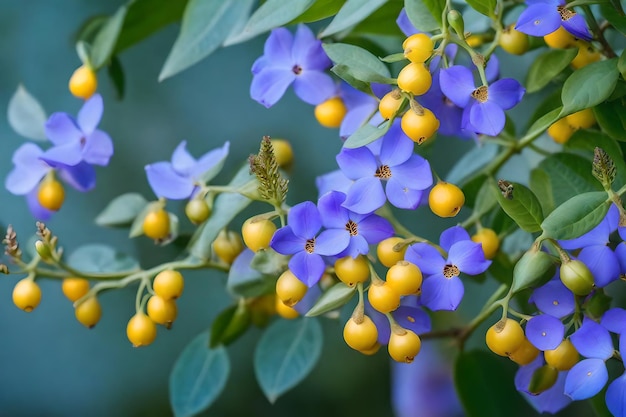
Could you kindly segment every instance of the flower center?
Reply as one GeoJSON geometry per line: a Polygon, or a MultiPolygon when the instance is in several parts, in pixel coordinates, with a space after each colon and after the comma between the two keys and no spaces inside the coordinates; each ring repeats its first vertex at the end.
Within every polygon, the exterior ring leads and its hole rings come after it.
{"type": "Polygon", "coordinates": [[[345,228],[349,233],[351,236],[355,236],[358,235],[358,225],[354,221],[350,220],[346,223],[345,228]]]}
{"type": "Polygon", "coordinates": [[[374,176],[385,180],[391,178],[392,174],[390,167],[387,165],[381,165],[376,171],[374,176]]]}
{"type": "Polygon", "coordinates": [[[308,239],[305,244],[305,251],[308,253],[313,253],[315,248],[315,238],[310,238],[312,239],[308,239]]]}
{"type": "Polygon", "coordinates": [[[297,75],[299,75],[302,71],[302,67],[296,64],[292,68],[292,72],[297,75]]]}
{"type": "Polygon", "coordinates": [[[86,139],[85,137],[81,137],[80,142],[81,148],[83,148],[84,147],[86,143],[86,139]]]}
{"type": "Polygon", "coordinates": [[[475,90],[471,93],[471,97],[482,103],[486,102],[488,98],[488,87],[486,86],[481,86],[475,90]]]}
{"type": "Polygon", "coordinates": [[[454,265],[445,265],[443,269],[443,273],[445,277],[449,279],[450,278],[460,275],[460,271],[458,267],[454,265]]]}
{"type": "Polygon", "coordinates": [[[560,15],[562,21],[567,21],[576,15],[577,14],[573,11],[563,6],[558,6],[557,9],[560,15]]]}

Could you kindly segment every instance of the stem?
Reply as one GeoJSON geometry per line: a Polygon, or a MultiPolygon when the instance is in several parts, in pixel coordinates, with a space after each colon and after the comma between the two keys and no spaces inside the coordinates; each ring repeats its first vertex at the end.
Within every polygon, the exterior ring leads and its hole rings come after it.
{"type": "Polygon", "coordinates": [[[585,19],[589,25],[591,29],[595,34],[598,41],[602,46],[603,50],[605,54],[608,58],[612,58],[617,56],[616,54],[604,36],[604,34],[597,22],[589,5],[581,5],[585,15],[585,19]]]}

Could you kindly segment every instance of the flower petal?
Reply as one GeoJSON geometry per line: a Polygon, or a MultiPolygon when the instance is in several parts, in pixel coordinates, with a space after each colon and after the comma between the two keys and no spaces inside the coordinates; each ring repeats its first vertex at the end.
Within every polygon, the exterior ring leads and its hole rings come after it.
{"type": "Polygon", "coordinates": [[[293,206],[290,210],[288,216],[288,223],[291,227],[294,234],[306,240],[314,238],[322,225],[322,220],[319,212],[315,204],[310,201],[306,201],[293,206]]]}
{"type": "Polygon", "coordinates": [[[549,314],[557,318],[561,318],[573,313],[575,308],[575,299],[573,293],[563,285],[562,281],[558,278],[550,281],[539,288],[535,289],[529,301],[534,302],[538,309],[544,313],[549,314]]]}
{"type": "Polygon", "coordinates": [[[187,143],[184,139],[175,149],[172,155],[171,163],[173,170],[181,176],[185,177],[189,177],[193,168],[196,163],[195,158],[188,152],[186,148],[187,143]]]}
{"type": "Polygon", "coordinates": [[[531,318],[526,325],[525,334],[530,342],[541,351],[556,349],[564,339],[565,328],[562,322],[558,319],[550,315],[542,314],[531,318]]]}
{"type": "Polygon", "coordinates": [[[26,167],[16,167],[10,171],[5,181],[5,188],[11,193],[15,195],[23,195],[27,194],[33,190],[37,190],[37,186],[41,180],[51,168],[42,169],[38,167],[34,169],[26,167]]]}
{"type": "Polygon", "coordinates": [[[318,195],[321,196],[333,190],[341,192],[346,193],[354,181],[346,177],[344,173],[340,170],[336,170],[316,177],[316,186],[318,190],[318,195]]]}
{"type": "Polygon", "coordinates": [[[373,214],[361,219],[358,223],[358,234],[364,237],[368,244],[376,244],[385,239],[394,235],[394,228],[388,220],[375,214],[373,214]]]}
{"type": "Polygon", "coordinates": [[[491,136],[496,136],[503,130],[505,123],[505,115],[503,110],[496,103],[489,101],[482,103],[476,102],[471,105],[469,112],[469,128],[477,133],[481,133],[491,136]]]}
{"type": "Polygon", "coordinates": [[[349,243],[346,249],[341,253],[337,256],[343,257],[345,256],[349,256],[355,258],[360,255],[366,255],[369,251],[369,247],[367,242],[363,236],[358,235],[356,236],[350,236],[349,243]]]}
{"type": "Polygon", "coordinates": [[[556,413],[571,403],[571,399],[563,393],[567,372],[560,372],[556,382],[552,387],[538,395],[530,395],[527,391],[533,374],[538,368],[544,364],[542,355],[539,355],[535,361],[528,365],[519,367],[515,377],[515,385],[517,390],[521,392],[529,403],[540,413],[556,413]]]}
{"type": "Polygon", "coordinates": [[[441,69],[439,76],[439,81],[442,92],[455,104],[460,107],[464,107],[470,102],[471,94],[475,89],[474,79],[471,71],[466,67],[458,65],[454,65],[446,69],[441,69]]]}
{"type": "Polygon", "coordinates": [[[595,285],[601,288],[618,279],[620,275],[620,265],[617,256],[609,247],[602,245],[594,245],[583,248],[579,254],[578,259],[585,263],[593,275],[595,285]]]}
{"type": "Polygon", "coordinates": [[[404,259],[418,266],[424,275],[428,275],[437,274],[441,274],[446,263],[445,259],[442,256],[435,248],[428,244],[424,243],[416,243],[408,247],[404,259]]]}
{"type": "Polygon", "coordinates": [[[588,28],[584,18],[580,14],[575,14],[567,20],[562,20],[561,24],[566,30],[577,38],[582,39],[588,41],[592,41],[592,36],[588,28]]]}
{"type": "Polygon", "coordinates": [[[607,407],[613,416],[622,416],[626,415],[626,375],[623,375],[617,378],[608,386],[605,397],[605,400],[607,407]]]}
{"type": "Polygon", "coordinates": [[[461,241],[467,241],[471,240],[468,232],[461,226],[457,225],[449,228],[443,231],[440,236],[440,245],[447,253],[454,244],[461,241]]]}
{"type": "Polygon", "coordinates": [[[59,168],[59,174],[62,179],[75,189],[82,192],[89,191],[95,187],[96,183],[96,173],[93,166],[86,162],[82,162],[77,165],[59,168]]]}
{"type": "Polygon", "coordinates": [[[525,92],[525,88],[516,80],[512,78],[503,78],[489,85],[488,90],[488,100],[495,103],[504,110],[507,110],[513,107],[520,102],[525,92]]]}
{"type": "Polygon", "coordinates": [[[316,105],[321,103],[331,98],[335,95],[335,85],[333,80],[327,73],[316,70],[304,70],[295,77],[294,86],[294,91],[297,96],[306,103],[316,105]]]}
{"type": "Polygon", "coordinates": [[[48,149],[44,153],[40,158],[51,165],[60,164],[71,166],[77,165],[79,163],[83,160],[83,151],[80,142],[69,142],[62,145],[58,145],[48,149]]]}
{"type": "Polygon", "coordinates": [[[54,145],[61,145],[74,142],[79,142],[83,136],[83,132],[79,129],[74,120],[69,114],[57,112],[59,113],[53,113],[48,119],[45,125],[45,129],[46,135],[54,145]]]}
{"type": "Polygon", "coordinates": [[[585,317],[582,326],[574,333],[569,337],[572,343],[580,354],[588,358],[597,358],[606,360],[613,355],[614,349],[612,340],[608,330],[604,327],[589,318],[585,317]]]}
{"type": "Polygon", "coordinates": [[[608,373],[603,359],[587,359],[578,363],[569,371],[565,382],[564,393],[574,400],[580,400],[587,399],[592,397],[602,390],[608,380],[608,373]]]}
{"type": "Polygon", "coordinates": [[[398,180],[405,187],[415,190],[424,190],[430,187],[433,181],[432,176],[432,172],[428,161],[419,155],[413,153],[410,158],[403,163],[392,168],[392,179],[398,180]]]}
{"type": "Polygon", "coordinates": [[[400,29],[404,34],[404,35],[408,37],[414,34],[418,33],[418,31],[409,19],[407,13],[403,7],[396,21],[396,23],[400,29]]]}
{"type": "Polygon", "coordinates": [[[456,243],[451,246],[448,256],[448,263],[455,265],[459,268],[461,272],[471,275],[476,275],[482,273],[490,266],[491,262],[490,260],[485,260],[481,244],[469,240],[467,241],[461,241],[456,243]]]}
{"type": "Polygon", "coordinates": [[[519,15],[515,29],[523,33],[535,36],[544,36],[553,32],[561,26],[561,18],[555,6],[550,4],[537,2],[537,3],[531,5],[519,15]]]}
{"type": "Polygon", "coordinates": [[[393,177],[386,183],[385,192],[390,203],[394,206],[399,208],[412,210],[418,207],[424,194],[422,190],[417,190],[406,188],[398,178],[393,177]]]}
{"type": "Polygon", "coordinates": [[[336,191],[330,191],[319,198],[318,203],[318,207],[321,217],[323,226],[326,228],[336,228],[345,230],[345,227],[349,220],[349,210],[342,206],[342,204],[346,198],[346,194],[336,191]]]}
{"type": "Polygon", "coordinates": [[[433,311],[444,310],[456,310],[462,299],[464,294],[464,287],[462,282],[458,277],[446,278],[442,273],[431,276],[424,280],[422,287],[421,299],[424,305],[433,311]]]}
{"type": "Polygon", "coordinates": [[[321,232],[319,236],[317,236],[315,243],[315,252],[325,256],[335,256],[343,252],[348,246],[350,242],[350,234],[344,229],[329,229],[321,232]]]}
{"type": "Polygon", "coordinates": [[[356,213],[364,214],[373,212],[384,205],[386,198],[381,182],[376,178],[372,176],[372,177],[361,178],[352,185],[348,191],[346,199],[343,204],[344,207],[356,213]]]}
{"type": "Polygon", "coordinates": [[[304,250],[305,248],[306,239],[296,235],[293,231],[291,224],[286,226],[279,228],[274,234],[270,242],[270,247],[280,254],[287,255],[291,255],[304,250]]]}
{"type": "Polygon", "coordinates": [[[293,36],[289,30],[283,27],[280,27],[272,30],[264,45],[264,56],[267,61],[268,66],[285,68],[291,70],[292,63],[293,36]]]}
{"type": "Polygon", "coordinates": [[[415,144],[402,130],[399,119],[396,119],[390,128],[388,132],[384,135],[379,158],[382,164],[392,167],[402,164],[410,158],[413,154],[415,144]]]}
{"type": "Polygon", "coordinates": [[[182,177],[175,172],[170,162],[158,162],[146,166],[145,169],[149,183],[156,196],[171,199],[185,199],[190,197],[193,192],[194,186],[188,178],[182,177]]]}
{"type": "Polygon", "coordinates": [[[601,320],[601,325],[611,332],[620,334],[625,332],[626,328],[626,310],[617,307],[608,310],[604,314],[601,320]]]}
{"type": "Polygon", "coordinates": [[[77,121],[78,125],[84,134],[87,135],[92,134],[100,122],[103,112],[103,100],[100,94],[94,94],[91,98],[84,103],[77,116],[77,121]]]}
{"type": "Polygon", "coordinates": [[[400,325],[404,328],[411,330],[417,334],[421,334],[431,331],[431,323],[430,316],[421,308],[405,306],[401,306],[391,313],[393,316],[400,325]]]}
{"type": "Polygon", "coordinates": [[[250,91],[251,98],[268,108],[274,105],[284,94],[286,90],[296,78],[295,74],[289,69],[265,68],[254,76],[251,84],[250,91]]]}
{"type": "Polygon", "coordinates": [[[110,159],[114,151],[112,139],[110,138],[108,134],[100,130],[95,130],[92,134],[87,137],[85,143],[82,153],[83,153],[83,160],[91,164],[104,166],[108,165],[110,159]]]}
{"type": "Polygon", "coordinates": [[[373,178],[378,166],[377,160],[368,147],[361,147],[359,148],[343,148],[336,157],[336,160],[341,170],[349,179],[356,180],[365,177],[373,178]]]}
{"type": "Polygon", "coordinates": [[[309,288],[316,284],[320,279],[325,269],[325,264],[321,256],[315,253],[309,253],[305,251],[301,251],[293,255],[289,262],[289,269],[293,272],[295,276],[308,286],[309,288]]]}
{"type": "Polygon", "coordinates": [[[222,147],[214,149],[206,153],[200,157],[196,164],[191,171],[191,175],[194,180],[198,180],[206,173],[214,167],[221,163],[229,154],[230,142],[226,141],[222,147]]]}
{"type": "Polygon", "coordinates": [[[299,24],[295,34],[292,50],[292,62],[305,70],[315,70],[322,71],[330,68],[332,62],[326,54],[322,46],[322,42],[317,39],[309,27],[303,24],[299,24]]]}

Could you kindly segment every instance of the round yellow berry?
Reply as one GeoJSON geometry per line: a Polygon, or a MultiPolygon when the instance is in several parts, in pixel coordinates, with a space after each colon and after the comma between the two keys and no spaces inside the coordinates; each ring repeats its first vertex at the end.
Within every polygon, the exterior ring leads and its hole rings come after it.
{"type": "Polygon", "coordinates": [[[369,287],[368,294],[368,300],[374,309],[384,314],[396,310],[400,304],[400,293],[392,286],[385,282],[380,283],[374,283],[369,287]]]}
{"type": "Polygon", "coordinates": [[[213,243],[213,250],[217,257],[227,264],[231,264],[243,250],[243,242],[241,236],[236,232],[222,230],[213,243]]]}
{"type": "Polygon", "coordinates": [[[379,103],[379,110],[382,117],[387,120],[390,119],[396,115],[400,109],[404,100],[399,90],[396,89],[384,95],[381,99],[379,103]]]}
{"type": "Polygon", "coordinates": [[[336,128],[340,126],[347,112],[347,109],[342,99],[338,97],[334,97],[319,104],[315,108],[314,113],[317,120],[322,126],[330,128],[336,128]]]}
{"type": "Polygon", "coordinates": [[[211,213],[209,206],[205,200],[203,199],[194,198],[194,199],[188,201],[185,207],[185,213],[187,217],[193,224],[197,225],[202,223],[207,220],[211,213]]]}
{"type": "Polygon", "coordinates": [[[160,296],[167,300],[176,299],[181,296],[184,288],[184,278],[180,272],[173,270],[164,270],[156,275],[153,282],[153,289],[156,295],[160,296]]]}
{"type": "Polygon", "coordinates": [[[600,60],[602,56],[599,52],[594,49],[591,45],[585,42],[580,42],[578,52],[570,64],[574,69],[578,69],[584,67],[589,64],[600,60]]]}
{"type": "Polygon", "coordinates": [[[440,125],[439,121],[431,110],[423,107],[417,111],[410,109],[405,112],[401,120],[401,127],[404,133],[411,139],[419,145],[434,135],[438,130],[440,125]]]}
{"type": "Polygon", "coordinates": [[[378,336],[378,331],[376,326],[372,320],[366,315],[364,315],[362,320],[359,324],[352,316],[345,324],[343,332],[343,336],[346,343],[353,349],[360,351],[365,351],[374,347],[377,342],[378,336]]]}
{"type": "Polygon", "coordinates": [[[405,363],[411,363],[421,350],[421,341],[418,335],[411,330],[403,329],[397,332],[392,329],[390,336],[388,347],[388,351],[391,358],[398,362],[405,363]]]}
{"type": "Polygon", "coordinates": [[[81,98],[87,100],[97,91],[97,78],[95,72],[89,67],[85,65],[82,65],[74,71],[69,81],[69,85],[68,86],[71,94],[78,98],[81,98]]]}
{"type": "Polygon", "coordinates": [[[307,285],[305,284],[292,273],[291,270],[286,270],[281,274],[276,283],[276,292],[277,298],[283,302],[286,306],[292,307],[304,297],[308,289],[307,285]]]}
{"type": "Polygon", "coordinates": [[[387,267],[391,267],[403,259],[406,251],[407,247],[405,244],[399,251],[393,250],[396,246],[404,241],[404,239],[397,237],[390,237],[380,242],[377,247],[377,255],[378,259],[383,265],[387,267]]]}
{"type": "Polygon", "coordinates": [[[270,242],[276,230],[276,226],[272,221],[265,219],[255,220],[252,218],[246,220],[242,226],[242,234],[244,242],[248,248],[255,252],[260,250],[269,248],[270,242]]]}
{"type": "Polygon", "coordinates": [[[596,121],[594,113],[591,108],[587,108],[571,114],[566,117],[567,122],[572,128],[577,129],[587,129],[595,125],[596,121]]]}
{"type": "Polygon", "coordinates": [[[128,322],[126,331],[127,333],[127,337],[134,347],[146,346],[150,344],[155,340],[157,333],[157,328],[155,323],[146,315],[142,312],[138,312],[128,322]]]}
{"type": "Polygon", "coordinates": [[[547,133],[556,143],[563,144],[567,142],[572,136],[576,129],[568,123],[567,118],[563,118],[558,120],[548,127],[547,133]]]}
{"type": "Polygon", "coordinates": [[[276,313],[283,318],[290,320],[299,317],[299,312],[292,307],[285,305],[277,296],[275,300],[275,305],[276,313]]]}
{"type": "Polygon", "coordinates": [[[281,139],[271,139],[271,143],[273,148],[277,164],[281,167],[288,167],[293,161],[293,150],[290,144],[287,140],[281,139]]]}
{"type": "Polygon", "coordinates": [[[430,37],[424,33],[417,33],[408,37],[403,43],[404,56],[413,63],[422,63],[429,59],[433,52],[434,44],[430,37]]]}
{"type": "Polygon", "coordinates": [[[61,208],[64,201],[65,195],[64,189],[62,185],[59,181],[52,179],[48,180],[44,180],[39,187],[37,196],[39,204],[46,209],[53,211],[57,211],[61,208]]]}
{"type": "Polygon", "coordinates": [[[498,236],[494,230],[487,228],[480,228],[471,238],[472,241],[482,244],[482,248],[486,259],[493,259],[498,251],[500,243],[498,236]]]}
{"type": "Polygon", "coordinates": [[[404,91],[409,92],[417,96],[422,95],[428,91],[432,84],[432,77],[427,67],[422,63],[410,63],[402,69],[398,75],[397,82],[399,88],[404,91]]]}
{"type": "Polygon", "coordinates": [[[499,43],[503,50],[511,54],[517,55],[521,55],[528,51],[529,47],[529,42],[528,35],[524,33],[517,31],[513,26],[509,26],[504,29],[499,39],[499,43]]]}
{"type": "Polygon", "coordinates": [[[94,296],[90,297],[80,304],[75,308],[75,316],[78,321],[85,326],[89,328],[93,328],[100,320],[102,315],[102,311],[101,306],[97,298],[94,296]]]}
{"type": "Polygon", "coordinates": [[[522,346],[525,339],[524,331],[523,330],[518,322],[512,319],[507,318],[507,319],[498,321],[498,322],[489,328],[485,336],[487,345],[491,351],[501,356],[508,356],[522,346]]]}
{"type": "Polygon", "coordinates": [[[166,299],[158,295],[154,295],[148,300],[146,308],[148,316],[153,322],[165,326],[168,330],[177,317],[177,307],[176,302],[172,299],[166,299]]]}
{"type": "Polygon", "coordinates": [[[465,202],[465,197],[463,192],[460,188],[453,184],[441,181],[436,184],[431,190],[429,194],[429,205],[433,213],[444,218],[456,216],[458,214],[465,202]]]}
{"type": "Polygon", "coordinates": [[[570,369],[579,362],[579,353],[569,339],[565,339],[555,349],[544,351],[544,356],[546,363],[560,371],[565,371],[570,369]]]}
{"type": "Polygon", "coordinates": [[[161,240],[167,238],[170,232],[170,218],[168,212],[161,208],[150,212],[145,217],[142,225],[143,233],[148,237],[155,240],[161,240]]]}
{"type": "Polygon", "coordinates": [[[401,296],[404,295],[416,294],[420,290],[422,282],[422,273],[418,266],[410,262],[402,260],[389,268],[386,275],[386,283],[395,289],[401,296]]]}
{"type": "Polygon", "coordinates": [[[335,263],[335,273],[340,280],[349,287],[353,287],[358,283],[367,281],[370,275],[369,264],[367,260],[364,256],[360,255],[355,258],[348,256],[338,259],[335,263]]]}
{"type": "Polygon", "coordinates": [[[13,301],[17,307],[26,312],[32,312],[40,303],[42,295],[39,285],[31,279],[24,278],[15,285],[12,295],[13,301]]]}
{"type": "Polygon", "coordinates": [[[546,44],[550,47],[556,49],[562,49],[570,47],[575,45],[575,37],[571,34],[561,25],[557,30],[543,37],[546,44]]]}
{"type": "Polygon", "coordinates": [[[521,345],[514,351],[509,354],[509,358],[516,363],[521,366],[527,365],[528,364],[535,360],[535,359],[539,354],[539,350],[529,341],[525,338],[521,345]]]}
{"type": "Polygon", "coordinates": [[[70,301],[74,302],[86,295],[89,290],[90,286],[89,281],[85,279],[81,278],[69,277],[71,278],[65,278],[62,283],[62,292],[70,301]]]}

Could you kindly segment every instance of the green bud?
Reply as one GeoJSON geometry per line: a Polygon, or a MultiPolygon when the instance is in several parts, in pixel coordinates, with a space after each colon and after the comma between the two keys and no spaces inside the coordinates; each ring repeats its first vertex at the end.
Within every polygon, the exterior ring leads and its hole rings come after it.
{"type": "Polygon", "coordinates": [[[47,261],[51,259],[52,258],[52,254],[49,245],[38,239],[35,243],[35,247],[36,251],[42,260],[47,261]]]}
{"type": "Polygon", "coordinates": [[[540,394],[545,391],[551,388],[556,382],[559,373],[557,369],[553,367],[548,365],[544,365],[536,370],[533,374],[528,388],[529,393],[536,395],[540,394]]]}
{"type": "Polygon", "coordinates": [[[611,305],[612,298],[607,295],[602,291],[598,289],[589,300],[587,300],[583,306],[586,315],[594,319],[599,321],[603,317],[604,313],[610,309],[611,305]]]}
{"type": "Polygon", "coordinates": [[[569,260],[562,263],[560,271],[560,278],[564,285],[574,293],[575,295],[582,296],[588,295],[593,289],[594,283],[592,274],[584,263],[579,260],[569,260]]]}
{"type": "Polygon", "coordinates": [[[197,225],[207,220],[211,213],[211,209],[207,203],[204,199],[194,198],[188,202],[185,208],[185,212],[188,218],[193,224],[197,225]]]}
{"type": "Polygon", "coordinates": [[[545,252],[540,251],[536,243],[521,257],[515,266],[513,272],[513,280],[510,292],[515,293],[527,288],[541,285],[546,282],[554,276],[556,270],[556,266],[551,256],[545,252]]]}
{"type": "Polygon", "coordinates": [[[450,10],[447,15],[447,19],[449,24],[455,31],[460,38],[463,39],[465,38],[464,31],[464,21],[462,15],[456,10],[450,10]]]}

